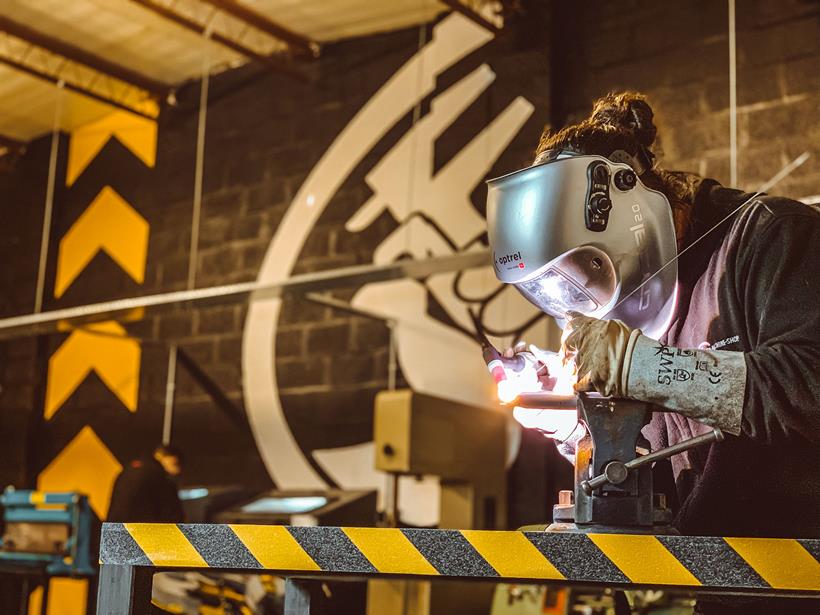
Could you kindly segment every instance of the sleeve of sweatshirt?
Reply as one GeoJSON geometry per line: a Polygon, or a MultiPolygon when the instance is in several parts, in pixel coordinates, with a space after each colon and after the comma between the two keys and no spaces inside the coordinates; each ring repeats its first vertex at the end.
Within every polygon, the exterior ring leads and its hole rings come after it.
{"type": "Polygon", "coordinates": [[[784,215],[775,218],[758,234],[751,239],[753,243],[740,260],[735,288],[744,307],[749,330],[757,332],[754,350],[745,354],[747,372],[741,429],[746,436],[761,442],[773,443],[800,437],[820,444],[820,215],[784,215]]]}

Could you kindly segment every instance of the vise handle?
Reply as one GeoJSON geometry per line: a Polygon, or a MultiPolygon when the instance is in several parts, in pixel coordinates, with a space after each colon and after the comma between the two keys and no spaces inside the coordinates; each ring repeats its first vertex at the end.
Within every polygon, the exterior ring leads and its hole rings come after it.
{"type": "Polygon", "coordinates": [[[701,445],[722,441],[725,437],[719,428],[713,428],[710,432],[691,438],[673,445],[634,459],[627,462],[623,462],[615,460],[608,463],[605,467],[603,473],[588,480],[582,481],[580,485],[584,492],[589,495],[595,490],[608,483],[617,485],[625,481],[630,471],[639,468],[644,465],[665,459],[677,454],[701,445]]]}

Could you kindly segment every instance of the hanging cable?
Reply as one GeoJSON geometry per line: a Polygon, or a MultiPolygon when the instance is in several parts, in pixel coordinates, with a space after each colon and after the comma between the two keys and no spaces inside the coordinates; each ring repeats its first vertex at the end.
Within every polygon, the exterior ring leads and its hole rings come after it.
{"type": "Polygon", "coordinates": [[[737,127],[737,77],[736,46],[736,25],[735,0],[728,0],[728,30],[729,52],[729,104],[730,126],[730,186],[734,188],[738,187],[738,150],[737,127]]]}
{"type": "Polygon", "coordinates": [[[191,291],[195,286],[198,255],[198,247],[202,197],[204,158],[207,112],[210,66],[210,38],[212,30],[212,21],[208,25],[203,33],[203,57],[197,132],[194,189],[190,252],[189,253],[188,283],[187,288],[191,291]]]}
{"type": "Polygon", "coordinates": [[[63,95],[65,82],[61,79],[57,84],[57,93],[53,123],[47,182],[47,187],[45,203],[38,271],[35,295],[34,313],[39,313],[42,309],[50,233],[52,218],[54,196],[56,180],[56,170],[59,146],[59,138],[62,110],[63,95]]]}

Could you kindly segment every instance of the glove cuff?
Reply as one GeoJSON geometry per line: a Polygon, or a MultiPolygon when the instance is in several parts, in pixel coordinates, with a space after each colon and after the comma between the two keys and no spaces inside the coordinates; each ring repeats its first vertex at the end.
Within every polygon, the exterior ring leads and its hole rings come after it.
{"type": "Polygon", "coordinates": [[[743,352],[683,349],[667,346],[639,333],[627,355],[631,363],[626,370],[626,395],[632,398],[650,402],[735,435],[740,435],[746,379],[746,364],[743,352]]]}

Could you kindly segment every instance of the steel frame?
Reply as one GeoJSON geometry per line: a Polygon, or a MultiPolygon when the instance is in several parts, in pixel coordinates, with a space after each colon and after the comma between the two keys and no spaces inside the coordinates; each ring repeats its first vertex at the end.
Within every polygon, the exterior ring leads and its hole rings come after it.
{"type": "Polygon", "coordinates": [[[307,80],[306,76],[288,63],[289,56],[293,55],[290,44],[264,30],[259,26],[244,20],[218,7],[207,0],[131,0],[131,1],[180,26],[201,35],[206,35],[215,42],[245,57],[256,61],[275,71],[284,73],[299,80],[307,80]]]}
{"type": "Polygon", "coordinates": [[[42,33],[15,21],[5,16],[0,15],[0,31],[4,31],[18,38],[75,62],[79,63],[148,92],[156,98],[161,99],[167,96],[174,87],[170,84],[162,82],[128,67],[121,65],[71,44],[42,33]]]}
{"type": "Polygon", "coordinates": [[[0,25],[0,62],[39,79],[55,84],[63,83],[65,88],[112,106],[152,119],[158,117],[159,109],[156,93],[98,70],[79,61],[42,46],[43,40],[36,44],[13,34],[0,25]]]}
{"type": "Polygon", "coordinates": [[[267,16],[252,9],[234,0],[203,0],[226,13],[230,14],[264,32],[287,43],[294,50],[313,57],[318,57],[321,48],[318,43],[275,22],[267,16]]]}

